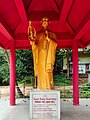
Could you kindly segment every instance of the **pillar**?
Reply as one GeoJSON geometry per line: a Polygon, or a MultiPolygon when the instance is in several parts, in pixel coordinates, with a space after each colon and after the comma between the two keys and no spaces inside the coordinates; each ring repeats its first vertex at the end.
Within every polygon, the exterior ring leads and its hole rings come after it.
{"type": "Polygon", "coordinates": [[[74,40],[73,43],[72,53],[73,63],[73,105],[74,105],[78,106],[79,104],[79,90],[78,77],[78,40],[74,40]]]}
{"type": "Polygon", "coordinates": [[[10,42],[10,104],[11,106],[15,105],[15,92],[16,78],[16,66],[15,53],[15,42],[16,41],[12,40],[10,42]]]}

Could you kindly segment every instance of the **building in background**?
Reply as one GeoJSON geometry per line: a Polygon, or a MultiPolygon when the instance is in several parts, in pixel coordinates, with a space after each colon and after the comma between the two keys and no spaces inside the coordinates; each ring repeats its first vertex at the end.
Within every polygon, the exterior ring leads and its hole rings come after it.
{"type": "MultiPolygon", "coordinates": [[[[89,49],[89,47],[86,49],[80,49],[78,50],[79,54],[78,53],[79,57],[78,62],[78,66],[79,78],[83,80],[83,82],[90,82],[90,53],[87,52],[87,49],[89,49]]],[[[68,68],[67,57],[63,59],[63,70],[68,70],[68,68]]],[[[72,76],[72,61],[70,57],[69,60],[70,58],[69,69],[70,76],[72,76]]]]}

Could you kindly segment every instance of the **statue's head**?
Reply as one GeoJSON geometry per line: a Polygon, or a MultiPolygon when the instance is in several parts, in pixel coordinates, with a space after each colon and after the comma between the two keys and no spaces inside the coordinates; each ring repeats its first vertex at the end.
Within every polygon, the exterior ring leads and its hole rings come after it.
{"type": "Polygon", "coordinates": [[[43,17],[41,23],[42,23],[42,27],[45,29],[47,29],[47,28],[49,24],[49,19],[47,17],[43,17]]]}

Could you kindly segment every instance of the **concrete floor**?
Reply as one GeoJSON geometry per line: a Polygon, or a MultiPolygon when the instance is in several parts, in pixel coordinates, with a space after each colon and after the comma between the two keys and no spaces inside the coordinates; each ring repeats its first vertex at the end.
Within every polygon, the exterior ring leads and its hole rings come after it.
{"type": "MultiPolygon", "coordinates": [[[[29,99],[20,99],[16,100],[17,105],[15,106],[10,106],[9,104],[9,100],[5,99],[7,100],[3,99],[0,99],[0,120],[30,120],[29,117],[29,99]]],[[[66,99],[65,102],[62,98],[61,103],[61,120],[90,120],[90,99],[80,99],[80,106],[73,106],[72,103],[72,99],[66,99]]]]}

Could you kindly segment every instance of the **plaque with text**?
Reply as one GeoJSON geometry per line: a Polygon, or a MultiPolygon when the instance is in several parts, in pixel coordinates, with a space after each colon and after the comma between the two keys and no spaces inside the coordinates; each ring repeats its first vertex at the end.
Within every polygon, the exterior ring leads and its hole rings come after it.
{"type": "Polygon", "coordinates": [[[57,120],[55,119],[59,120],[60,118],[60,92],[58,91],[51,90],[47,91],[34,91],[30,92],[30,118],[33,119],[53,119],[57,120]]]}

